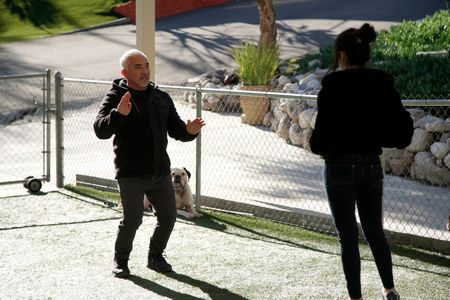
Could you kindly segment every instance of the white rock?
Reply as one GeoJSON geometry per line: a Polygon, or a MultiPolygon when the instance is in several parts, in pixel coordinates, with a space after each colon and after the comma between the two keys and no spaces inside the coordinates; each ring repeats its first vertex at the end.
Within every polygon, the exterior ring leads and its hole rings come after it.
{"type": "Polygon", "coordinates": [[[299,74],[295,76],[296,81],[298,82],[304,78],[304,75],[303,74],[299,74]]]}
{"type": "Polygon", "coordinates": [[[425,125],[429,123],[438,123],[443,122],[443,120],[437,117],[431,115],[427,115],[423,117],[414,122],[414,128],[420,128],[418,127],[425,129],[425,125]]]}
{"type": "Polygon", "coordinates": [[[326,69],[316,68],[315,73],[317,77],[317,79],[321,79],[320,80],[328,73],[328,69],[326,69]]]}
{"type": "Polygon", "coordinates": [[[264,117],[263,121],[263,125],[269,127],[272,125],[273,115],[273,113],[271,109],[264,117]]]}
{"type": "Polygon", "coordinates": [[[435,142],[430,146],[430,150],[433,155],[438,159],[440,160],[444,158],[449,152],[450,151],[450,147],[445,143],[439,142],[435,142]]]}
{"type": "Polygon", "coordinates": [[[302,145],[304,149],[311,150],[310,146],[310,142],[309,141],[312,135],[313,130],[309,128],[307,128],[303,130],[303,140],[302,145]]]}
{"type": "Polygon", "coordinates": [[[450,152],[443,160],[443,162],[448,169],[450,169],[450,152]]]}
{"type": "Polygon", "coordinates": [[[196,96],[191,94],[190,96],[189,94],[188,102],[191,103],[196,103],[196,96]]]}
{"type": "Polygon", "coordinates": [[[297,123],[293,123],[290,128],[289,131],[289,138],[292,144],[298,146],[302,146],[303,138],[303,133],[302,135],[303,130],[301,128],[297,123]]]}
{"type": "Polygon", "coordinates": [[[182,99],[187,102],[189,101],[190,92],[185,91],[183,94],[182,99]]]}
{"type": "Polygon", "coordinates": [[[307,89],[310,90],[317,90],[321,88],[321,84],[319,80],[315,79],[311,80],[307,83],[307,89]]]}
{"type": "Polygon", "coordinates": [[[311,120],[316,111],[316,109],[312,108],[310,108],[303,111],[299,114],[299,124],[301,128],[309,128],[311,123],[311,120]]]}
{"type": "Polygon", "coordinates": [[[415,157],[415,161],[411,168],[411,175],[414,179],[425,180],[433,184],[444,186],[450,185],[450,170],[446,168],[437,166],[433,160],[432,154],[429,152],[418,152],[415,157]]]}
{"type": "Polygon", "coordinates": [[[280,120],[277,128],[276,133],[278,136],[286,141],[290,140],[289,139],[289,131],[291,123],[291,121],[288,114],[286,113],[284,113],[280,120]]]}
{"type": "Polygon", "coordinates": [[[312,67],[320,65],[321,61],[318,59],[313,59],[315,60],[310,60],[312,61],[308,62],[308,67],[312,68],[312,67]]]}
{"type": "Polygon", "coordinates": [[[278,79],[278,84],[282,85],[283,86],[289,83],[291,83],[291,81],[287,76],[283,75],[281,75],[278,79]]]}
{"type": "Polygon", "coordinates": [[[223,98],[219,95],[209,95],[207,98],[208,103],[213,104],[213,105],[219,103],[222,99],[223,98]]]}
{"type": "Polygon", "coordinates": [[[293,122],[298,122],[298,117],[301,112],[307,108],[307,104],[303,101],[294,100],[290,100],[286,102],[285,109],[292,121],[293,122]]]}
{"type": "Polygon", "coordinates": [[[442,120],[443,121],[438,122],[434,122],[425,124],[425,130],[429,132],[446,132],[450,131],[450,124],[442,120]]]}
{"type": "Polygon", "coordinates": [[[415,128],[411,143],[406,149],[407,151],[414,152],[419,152],[427,150],[433,141],[432,139],[432,135],[428,132],[423,129],[419,128],[415,128]]]}
{"type": "Polygon", "coordinates": [[[225,95],[225,96],[223,99],[225,106],[226,107],[228,108],[227,111],[236,111],[236,109],[240,106],[239,102],[240,104],[239,96],[235,95],[225,95]]]}
{"type": "Polygon", "coordinates": [[[282,92],[289,93],[298,93],[299,89],[299,87],[298,83],[286,83],[282,89],[282,92]]]}
{"type": "Polygon", "coordinates": [[[215,88],[217,87],[215,83],[211,82],[208,82],[202,87],[207,88],[215,88]]]}
{"type": "Polygon", "coordinates": [[[427,113],[423,110],[418,108],[412,108],[407,110],[410,114],[411,118],[412,118],[414,123],[418,121],[419,119],[423,118],[426,114],[427,113]]]}
{"type": "Polygon", "coordinates": [[[280,120],[283,114],[284,112],[285,114],[285,104],[280,102],[278,105],[273,106],[273,118],[277,120],[278,121],[280,120]]]}
{"type": "Polygon", "coordinates": [[[201,75],[188,79],[188,83],[197,83],[204,79],[204,75],[201,75]]]}
{"type": "Polygon", "coordinates": [[[310,126],[313,130],[315,128],[315,124],[317,116],[317,109],[313,114],[310,121],[310,126]]]}
{"type": "Polygon", "coordinates": [[[389,162],[393,159],[398,159],[402,158],[403,154],[406,151],[402,149],[392,148],[383,148],[384,167],[386,171],[390,171],[389,162]]]}
{"type": "Polygon", "coordinates": [[[449,144],[450,147],[450,132],[445,132],[447,133],[442,133],[441,137],[440,137],[439,141],[442,142],[449,144]]]}
{"type": "Polygon", "coordinates": [[[317,75],[313,74],[315,73],[310,73],[299,81],[299,85],[301,86],[305,85],[305,86],[307,85],[309,81],[313,80],[317,80],[317,75]]]}

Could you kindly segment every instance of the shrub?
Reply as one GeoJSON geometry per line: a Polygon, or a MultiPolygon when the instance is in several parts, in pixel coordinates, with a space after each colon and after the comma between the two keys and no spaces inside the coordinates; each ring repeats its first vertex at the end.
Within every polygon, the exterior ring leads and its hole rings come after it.
{"type": "Polygon", "coordinates": [[[388,58],[402,58],[415,56],[418,51],[450,50],[450,12],[446,10],[439,10],[431,17],[428,16],[422,20],[416,21],[404,21],[401,25],[392,26],[387,32],[386,30],[380,31],[373,49],[373,56],[374,60],[384,60],[388,58]]]}
{"type": "MultiPolygon", "coordinates": [[[[393,74],[396,80],[396,88],[403,98],[419,98],[438,99],[449,98],[450,84],[450,78],[448,74],[448,67],[450,63],[450,57],[441,58],[437,57],[419,57],[415,54],[420,51],[450,50],[450,11],[442,10],[437,12],[431,17],[427,17],[419,21],[405,21],[401,24],[391,27],[388,31],[384,30],[380,32],[372,50],[373,58],[372,65],[377,68],[393,74]]],[[[314,59],[320,59],[320,68],[327,68],[331,66],[333,59],[333,47],[329,46],[320,50],[318,54],[310,54],[300,59],[298,71],[302,73],[312,70],[308,66],[308,62],[314,59]]]]}
{"type": "Polygon", "coordinates": [[[249,42],[245,42],[242,47],[234,48],[232,53],[235,60],[239,67],[239,76],[244,85],[269,85],[277,72],[279,64],[279,46],[271,47],[263,45],[257,45],[249,42]]]}

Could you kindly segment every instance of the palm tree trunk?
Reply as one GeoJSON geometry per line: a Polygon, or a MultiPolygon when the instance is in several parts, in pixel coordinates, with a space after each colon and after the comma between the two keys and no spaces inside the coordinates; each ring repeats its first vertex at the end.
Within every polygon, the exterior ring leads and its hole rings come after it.
{"type": "Polygon", "coordinates": [[[276,40],[277,32],[275,20],[275,11],[273,5],[273,0],[258,0],[258,6],[260,18],[260,37],[259,44],[268,46],[272,47],[276,45],[276,40]]]}

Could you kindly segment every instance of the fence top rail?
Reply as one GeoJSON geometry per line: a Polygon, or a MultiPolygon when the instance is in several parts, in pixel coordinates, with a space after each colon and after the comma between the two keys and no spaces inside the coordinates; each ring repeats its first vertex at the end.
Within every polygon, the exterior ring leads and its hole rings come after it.
{"type": "MultiPolygon", "coordinates": [[[[221,88],[223,89],[213,88],[192,87],[169,85],[156,85],[162,89],[168,91],[194,92],[215,94],[230,95],[249,96],[292,99],[295,100],[308,100],[317,101],[317,95],[282,93],[241,90],[230,88],[221,88]]],[[[405,106],[450,106],[450,99],[403,99],[402,102],[405,106]]],[[[78,82],[98,84],[111,84],[111,81],[93,80],[70,78],[62,78],[66,82],[78,82]]]]}
{"type": "Polygon", "coordinates": [[[450,106],[450,99],[406,99],[402,100],[402,102],[405,106],[450,106]]]}
{"type": "Polygon", "coordinates": [[[46,77],[47,75],[47,73],[37,73],[35,74],[28,74],[10,75],[2,75],[0,76],[0,80],[11,80],[20,79],[35,78],[39,78],[46,77]]]}
{"type": "Polygon", "coordinates": [[[82,79],[72,78],[68,78],[64,77],[63,80],[66,82],[80,82],[85,83],[102,84],[106,84],[110,85],[111,83],[111,81],[97,80],[82,79]]]}

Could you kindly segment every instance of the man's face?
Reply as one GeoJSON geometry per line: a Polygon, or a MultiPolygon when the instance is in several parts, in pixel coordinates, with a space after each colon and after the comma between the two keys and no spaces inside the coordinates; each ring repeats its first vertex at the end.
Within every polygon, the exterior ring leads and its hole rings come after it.
{"type": "Polygon", "coordinates": [[[150,70],[148,60],[142,55],[137,54],[129,57],[128,59],[126,68],[122,70],[122,75],[127,79],[129,87],[136,90],[146,90],[150,77],[150,70]]]}

